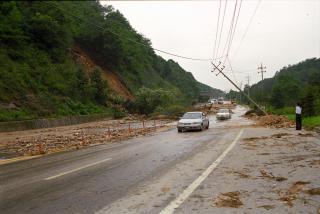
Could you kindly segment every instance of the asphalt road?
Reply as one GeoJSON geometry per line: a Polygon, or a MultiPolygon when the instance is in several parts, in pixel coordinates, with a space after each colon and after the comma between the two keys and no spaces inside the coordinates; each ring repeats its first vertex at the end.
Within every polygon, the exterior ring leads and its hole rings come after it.
{"type": "MultiPolygon", "coordinates": [[[[238,108],[230,121],[217,122],[214,117],[210,118],[210,126],[209,130],[198,132],[177,133],[177,129],[173,129],[155,134],[151,136],[137,138],[114,144],[96,146],[77,151],[48,155],[43,157],[4,165],[0,166],[0,213],[121,213],[121,199],[132,195],[136,197],[143,197],[143,193],[138,191],[146,184],[154,184],[156,189],[160,189],[160,194],[155,191],[155,198],[159,199],[159,203],[155,206],[141,205],[145,213],[157,213],[163,210],[174,198],[180,194],[181,189],[187,186],[200,176],[202,172],[226,150],[239,134],[241,128],[225,128],[231,125],[241,125],[249,123],[238,116],[245,110],[238,108]],[[176,188],[170,197],[163,197],[162,193],[167,191],[165,184],[160,182],[170,182],[170,186],[176,188]]],[[[126,202],[127,206],[131,202],[126,202]]]]}

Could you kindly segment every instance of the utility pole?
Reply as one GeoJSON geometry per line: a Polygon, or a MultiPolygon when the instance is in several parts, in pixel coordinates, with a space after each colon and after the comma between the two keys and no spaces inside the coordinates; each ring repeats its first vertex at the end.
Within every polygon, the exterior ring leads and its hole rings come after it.
{"type": "Polygon", "coordinates": [[[261,64],[259,68],[258,66],[258,70],[261,70],[257,72],[260,73],[261,73],[261,79],[262,77],[261,86],[261,98],[263,104],[264,94],[264,93],[263,78],[264,80],[263,75],[265,72],[266,74],[266,66],[263,66],[261,62],[261,64]]]}
{"type": "Polygon", "coordinates": [[[221,73],[229,82],[241,92],[244,96],[248,98],[249,102],[250,101],[260,110],[266,115],[267,115],[266,111],[263,109],[253,100],[245,93],[243,92],[241,88],[240,88],[227,76],[223,73],[223,68],[224,70],[225,66],[222,66],[220,69],[219,67],[221,63],[220,61],[218,65],[216,65],[212,62],[210,63],[213,65],[214,69],[211,71],[214,72],[216,70],[220,71],[215,75],[217,76],[221,73]]]}
{"type": "Polygon", "coordinates": [[[258,66],[258,70],[261,70],[257,72],[262,74],[261,75],[262,81],[264,79],[263,74],[264,73],[266,73],[266,69],[265,71],[266,67],[267,66],[263,66],[261,62],[261,64],[259,68],[258,66]]]}
{"type": "Polygon", "coordinates": [[[250,91],[250,76],[248,75],[247,77],[246,75],[247,83],[248,96],[250,96],[249,89],[250,91]]]}

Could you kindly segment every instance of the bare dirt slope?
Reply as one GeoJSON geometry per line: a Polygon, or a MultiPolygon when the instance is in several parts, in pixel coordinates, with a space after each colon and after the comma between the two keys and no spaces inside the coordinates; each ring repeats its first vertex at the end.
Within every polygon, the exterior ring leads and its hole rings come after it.
{"type": "MultiPolygon", "coordinates": [[[[108,82],[108,85],[112,92],[116,93],[115,94],[127,99],[132,100],[134,97],[132,93],[131,92],[121,80],[117,74],[105,68],[102,68],[103,72],[102,73],[102,78],[108,82]]],[[[91,72],[97,65],[91,57],[87,54],[79,47],[75,47],[72,49],[72,53],[74,57],[75,61],[85,66],[87,72],[91,72]]]]}

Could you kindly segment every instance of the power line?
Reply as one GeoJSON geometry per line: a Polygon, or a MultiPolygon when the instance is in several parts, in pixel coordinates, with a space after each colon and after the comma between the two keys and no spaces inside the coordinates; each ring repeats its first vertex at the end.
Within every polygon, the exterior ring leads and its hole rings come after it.
{"type": "Polygon", "coordinates": [[[221,5],[221,1],[223,0],[220,0],[219,3],[219,9],[218,14],[217,25],[215,39],[213,53],[213,57],[211,58],[215,58],[215,54],[217,42],[218,33],[219,29],[220,17],[221,5]]]}
{"type": "Polygon", "coordinates": [[[232,44],[236,29],[237,24],[239,19],[240,12],[242,3],[242,0],[240,0],[240,3],[237,16],[234,28],[233,29],[233,33],[232,33],[230,42],[228,48],[226,55],[228,56],[229,54],[230,49],[232,44]]]}
{"type": "Polygon", "coordinates": [[[237,54],[240,49],[241,46],[243,42],[245,37],[246,37],[248,30],[249,29],[251,24],[253,20],[260,5],[261,1],[262,0],[259,0],[259,1],[256,6],[252,15],[247,26],[245,30],[245,32],[242,37],[240,42],[233,56],[233,60],[235,58],[237,54]]]}
{"type": "Polygon", "coordinates": [[[235,3],[235,5],[232,18],[231,21],[230,27],[229,30],[226,41],[225,45],[223,49],[222,55],[224,55],[225,51],[227,47],[230,42],[231,37],[233,30],[234,24],[234,20],[237,6],[238,0],[236,0],[235,3]]]}
{"type": "Polygon", "coordinates": [[[226,58],[229,64],[230,68],[232,72],[233,77],[237,84],[238,84],[238,82],[232,67],[229,57],[227,56],[226,58]]]}
{"type": "Polygon", "coordinates": [[[218,58],[217,57],[219,54],[219,50],[221,39],[222,34],[223,30],[224,21],[227,5],[227,0],[226,0],[224,8],[223,16],[222,21],[220,33],[218,43],[216,54],[214,58],[218,58]]]}
{"type": "MultiPolygon", "coordinates": [[[[53,2],[46,2],[50,4],[57,9],[62,11],[88,24],[90,24],[98,28],[103,30],[107,30],[110,33],[117,36],[121,39],[129,41],[138,45],[150,48],[150,47],[150,46],[132,39],[125,37],[121,36],[121,35],[103,27],[94,23],[84,19],[68,11],[57,6],[53,4],[51,4],[53,2]]],[[[197,61],[210,61],[213,59],[209,58],[197,58],[189,57],[173,53],[156,48],[151,47],[155,52],[156,51],[169,55],[185,59],[197,61]]],[[[217,59],[224,58],[222,57],[218,57],[220,58],[215,58],[217,59]]]]}

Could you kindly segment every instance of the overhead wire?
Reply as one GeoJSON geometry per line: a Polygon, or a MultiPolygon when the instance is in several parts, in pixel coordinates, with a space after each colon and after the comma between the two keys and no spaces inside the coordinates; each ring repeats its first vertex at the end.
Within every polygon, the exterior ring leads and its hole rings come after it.
{"type": "Polygon", "coordinates": [[[239,18],[241,8],[242,2],[242,0],[240,0],[240,4],[239,7],[238,12],[235,23],[233,30],[233,33],[232,33],[228,48],[226,55],[229,56],[229,53],[233,40],[237,27],[237,25],[239,18]]]}
{"type": "Polygon", "coordinates": [[[220,17],[221,7],[222,3],[221,5],[222,0],[219,1],[219,6],[218,15],[217,24],[215,38],[214,46],[213,51],[213,58],[212,56],[213,60],[215,58],[215,54],[217,42],[219,27],[220,21],[220,17]]]}
{"type": "MultiPolygon", "coordinates": [[[[227,46],[229,46],[229,45],[231,38],[234,26],[234,21],[236,12],[237,4],[238,0],[236,0],[235,3],[235,4],[232,17],[228,33],[225,45],[224,46],[222,53],[223,56],[226,50],[227,46]]],[[[225,59],[226,61],[226,58],[225,59]]],[[[225,61],[224,62],[225,64],[225,61]]]]}
{"type": "MultiPolygon", "coordinates": [[[[84,19],[66,10],[59,7],[54,4],[50,4],[57,9],[62,11],[82,21],[92,25],[100,29],[105,30],[114,35],[115,35],[121,39],[129,41],[138,45],[150,48],[150,46],[148,45],[137,41],[123,36],[110,30],[103,27],[94,23],[84,19]]],[[[162,53],[180,58],[196,61],[212,61],[213,59],[211,58],[197,58],[189,57],[177,54],[162,50],[157,48],[151,47],[154,51],[157,51],[162,53]]],[[[222,55],[221,57],[216,58],[213,60],[223,58],[222,55]]],[[[49,2],[46,3],[54,3],[49,1],[49,2]]]]}
{"type": "Polygon", "coordinates": [[[219,54],[219,49],[222,35],[223,31],[223,27],[224,23],[225,15],[227,7],[227,0],[226,0],[225,4],[224,9],[222,20],[221,29],[220,28],[220,33],[219,37],[218,42],[216,53],[217,54],[213,57],[216,58],[220,58],[222,57],[217,57],[219,54]]]}
{"type": "Polygon", "coordinates": [[[238,52],[239,51],[242,44],[244,40],[244,38],[245,38],[250,27],[253,20],[260,5],[262,0],[259,0],[257,4],[251,17],[250,18],[249,22],[245,30],[245,32],[242,37],[239,44],[236,49],[233,55],[233,59],[235,58],[238,52]]]}

